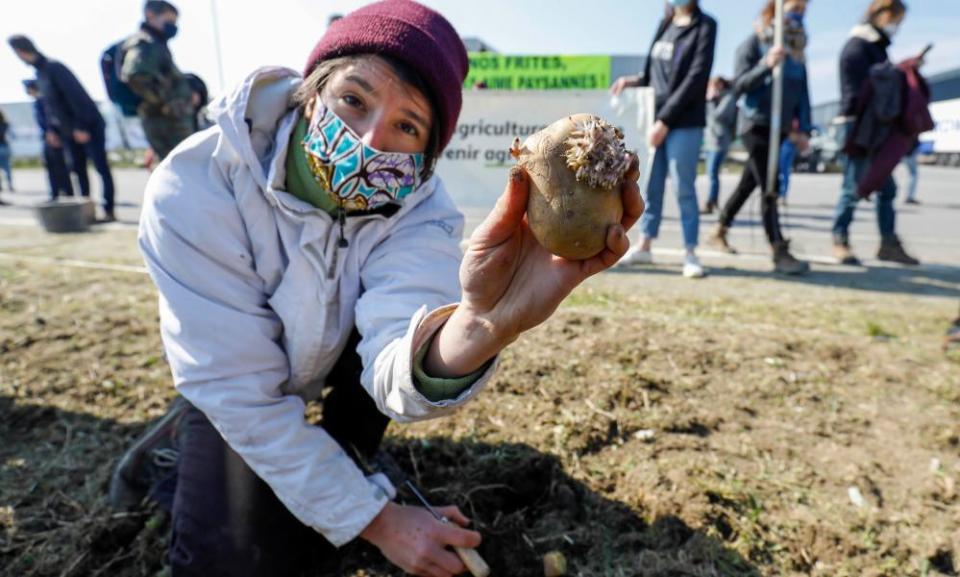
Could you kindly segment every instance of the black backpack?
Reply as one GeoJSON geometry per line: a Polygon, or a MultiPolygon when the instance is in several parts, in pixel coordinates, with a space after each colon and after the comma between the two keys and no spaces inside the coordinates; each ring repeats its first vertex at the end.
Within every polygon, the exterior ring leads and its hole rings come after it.
{"type": "Polygon", "coordinates": [[[120,80],[120,73],[123,61],[122,45],[125,41],[120,41],[108,47],[101,55],[100,64],[101,71],[109,99],[120,108],[123,115],[129,117],[136,116],[138,107],[142,99],[131,90],[129,86],[120,80]]]}

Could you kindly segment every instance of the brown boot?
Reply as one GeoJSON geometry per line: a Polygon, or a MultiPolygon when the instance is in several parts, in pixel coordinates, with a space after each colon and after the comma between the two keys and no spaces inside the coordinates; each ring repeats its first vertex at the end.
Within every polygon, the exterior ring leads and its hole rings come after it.
{"type": "Polygon", "coordinates": [[[888,238],[883,239],[877,254],[877,258],[882,261],[893,262],[909,266],[915,266],[920,264],[919,260],[907,254],[897,236],[893,236],[888,238]]]}
{"type": "Polygon", "coordinates": [[[861,266],[861,262],[852,251],[847,241],[835,241],[833,248],[834,255],[839,265],[861,266]]]}
{"type": "Polygon", "coordinates": [[[720,251],[729,254],[737,254],[737,251],[728,243],[727,239],[728,227],[718,224],[717,227],[708,239],[708,244],[720,251]]]}
{"type": "Polygon", "coordinates": [[[708,201],[703,207],[699,213],[703,215],[708,215],[713,213],[717,208],[717,204],[712,201],[708,201]]]}
{"type": "Polygon", "coordinates": [[[796,259],[789,251],[789,241],[782,241],[775,244],[773,248],[773,259],[775,272],[788,275],[799,275],[807,273],[810,269],[809,263],[796,259]]]}

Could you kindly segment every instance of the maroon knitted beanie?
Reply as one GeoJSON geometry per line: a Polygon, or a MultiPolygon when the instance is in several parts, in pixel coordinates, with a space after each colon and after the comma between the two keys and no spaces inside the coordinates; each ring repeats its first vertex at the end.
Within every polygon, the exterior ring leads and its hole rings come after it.
{"type": "Polygon", "coordinates": [[[404,62],[417,71],[430,88],[439,124],[440,150],[444,149],[452,138],[462,104],[462,87],[469,65],[465,47],[452,25],[440,14],[411,0],[382,0],[354,11],[332,24],[311,52],[304,71],[305,78],[321,60],[356,54],[375,54],[392,56],[404,62]]]}

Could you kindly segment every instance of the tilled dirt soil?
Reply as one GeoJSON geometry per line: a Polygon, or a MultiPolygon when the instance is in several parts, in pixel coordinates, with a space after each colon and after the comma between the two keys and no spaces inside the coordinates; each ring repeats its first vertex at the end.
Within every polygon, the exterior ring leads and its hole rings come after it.
{"type": "MultiPolygon", "coordinates": [[[[909,295],[867,284],[847,289],[725,272],[698,283],[682,280],[671,267],[659,267],[646,272],[602,275],[574,294],[551,321],[522,338],[505,353],[498,377],[479,398],[453,417],[414,425],[390,425],[385,448],[436,505],[455,503],[474,520],[485,539],[480,551],[499,575],[542,576],[542,555],[553,550],[564,552],[574,576],[706,576],[761,575],[888,576],[957,575],[960,568],[960,354],[941,352],[938,339],[956,312],[957,298],[909,295]]],[[[121,515],[108,509],[105,492],[111,468],[125,446],[162,413],[174,394],[158,337],[155,292],[147,276],[133,272],[65,268],[51,264],[0,261],[0,575],[153,575],[161,573],[169,523],[156,509],[121,515]]],[[[371,547],[356,544],[315,574],[363,576],[399,575],[371,547]]],[[[939,290],[960,290],[960,278],[952,286],[939,275],[939,290]]]]}

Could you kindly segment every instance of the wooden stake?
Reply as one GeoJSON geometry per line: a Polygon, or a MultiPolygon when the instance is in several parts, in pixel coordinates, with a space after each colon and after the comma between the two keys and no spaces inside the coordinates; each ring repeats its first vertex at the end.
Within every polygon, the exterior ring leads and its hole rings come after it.
{"type": "MultiPolygon", "coordinates": [[[[778,194],[779,180],[780,138],[782,127],[783,75],[783,60],[773,70],[772,86],[771,121],[771,132],[768,153],[768,169],[766,195],[778,194]]],[[[776,7],[774,23],[774,47],[784,47],[784,0],[776,0],[776,7]]]]}

